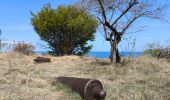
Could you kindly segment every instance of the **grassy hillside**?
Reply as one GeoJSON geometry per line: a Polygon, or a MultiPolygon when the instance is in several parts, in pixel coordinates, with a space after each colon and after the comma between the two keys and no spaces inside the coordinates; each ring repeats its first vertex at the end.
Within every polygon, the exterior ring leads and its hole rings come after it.
{"type": "Polygon", "coordinates": [[[71,76],[87,78],[92,78],[99,79],[103,84],[107,92],[106,100],[170,100],[170,63],[163,59],[158,59],[146,56],[134,59],[128,60],[124,58],[121,64],[114,65],[110,65],[108,59],[99,59],[83,57],[71,56],[56,57],[48,56],[52,59],[52,63],[46,63],[38,64],[33,62],[33,59],[37,57],[37,55],[27,56],[17,53],[9,53],[5,54],[0,54],[0,100],[77,100],[81,100],[79,96],[75,93],[73,93],[65,87],[60,85],[52,86],[52,82],[54,77],[61,76],[71,76]]]}

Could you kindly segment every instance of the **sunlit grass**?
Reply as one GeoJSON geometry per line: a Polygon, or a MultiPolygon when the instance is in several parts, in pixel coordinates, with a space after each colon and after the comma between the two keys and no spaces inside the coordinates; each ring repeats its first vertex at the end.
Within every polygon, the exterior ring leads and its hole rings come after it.
{"type": "Polygon", "coordinates": [[[75,93],[69,88],[61,84],[56,84],[54,87],[51,83],[54,78],[60,76],[69,76],[86,78],[97,79],[101,81],[104,87],[107,92],[106,100],[170,100],[170,63],[164,59],[160,59],[154,58],[147,56],[143,56],[139,58],[132,59],[122,58],[122,62],[119,64],[112,65],[109,63],[109,59],[99,59],[83,57],[73,56],[66,56],[60,57],[46,56],[51,58],[52,62],[50,63],[44,63],[38,64],[33,62],[33,59],[37,57],[37,55],[26,56],[22,54],[11,52],[13,53],[1,54],[0,55],[0,100],[21,100],[19,99],[26,100],[43,100],[41,99],[50,100],[81,100],[81,97],[76,93],[75,93]]]}

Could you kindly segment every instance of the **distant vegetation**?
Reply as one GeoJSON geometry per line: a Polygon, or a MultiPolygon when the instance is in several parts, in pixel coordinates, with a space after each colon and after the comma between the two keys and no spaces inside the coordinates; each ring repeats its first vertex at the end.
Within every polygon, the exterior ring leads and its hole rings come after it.
{"type": "Polygon", "coordinates": [[[74,54],[78,55],[82,55],[86,53],[91,49],[92,45],[87,45],[88,40],[89,41],[93,41],[94,39],[94,34],[96,31],[96,30],[98,23],[96,19],[95,21],[95,18],[85,11],[77,7],[73,6],[60,6],[56,9],[51,8],[50,4],[46,4],[37,14],[35,14],[31,12],[32,18],[31,20],[35,30],[42,40],[46,41],[52,51],[52,53],[58,56],[69,55],[74,54]]]}
{"type": "Polygon", "coordinates": [[[32,44],[24,43],[25,42],[20,42],[14,45],[13,46],[13,51],[16,52],[22,53],[27,55],[32,54],[35,48],[32,44]]]}
{"type": "Polygon", "coordinates": [[[158,43],[151,43],[146,46],[146,50],[144,50],[144,54],[146,55],[150,55],[154,57],[160,58],[164,58],[170,60],[170,46],[164,47],[162,46],[158,43]]]}

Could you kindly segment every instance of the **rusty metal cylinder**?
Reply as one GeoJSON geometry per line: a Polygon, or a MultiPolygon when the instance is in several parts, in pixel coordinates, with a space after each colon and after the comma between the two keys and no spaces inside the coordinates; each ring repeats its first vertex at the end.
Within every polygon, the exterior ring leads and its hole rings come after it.
{"type": "Polygon", "coordinates": [[[69,87],[74,91],[80,94],[81,97],[85,100],[103,100],[105,98],[106,94],[106,93],[103,89],[102,83],[98,80],[88,79],[81,78],[69,77],[57,77],[57,81],[58,81],[63,84],[69,87]]]}

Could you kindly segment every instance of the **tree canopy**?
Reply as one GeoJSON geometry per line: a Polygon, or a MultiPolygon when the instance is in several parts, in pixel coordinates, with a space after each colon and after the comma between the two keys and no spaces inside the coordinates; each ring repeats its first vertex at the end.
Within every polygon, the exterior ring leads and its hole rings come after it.
{"type": "Polygon", "coordinates": [[[96,19],[94,17],[84,10],[74,6],[60,6],[56,9],[51,8],[50,4],[46,4],[37,14],[35,14],[31,12],[32,18],[31,17],[32,24],[35,30],[42,40],[46,41],[48,44],[53,53],[59,56],[67,54],[67,55],[74,54],[78,55],[82,55],[86,53],[91,49],[92,45],[88,45],[87,42],[89,41],[93,41],[94,39],[94,34],[98,25],[98,23],[96,19]]]}

